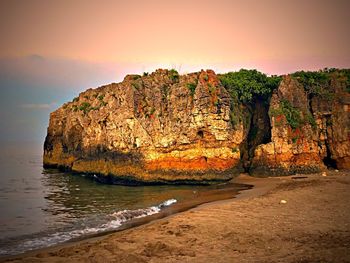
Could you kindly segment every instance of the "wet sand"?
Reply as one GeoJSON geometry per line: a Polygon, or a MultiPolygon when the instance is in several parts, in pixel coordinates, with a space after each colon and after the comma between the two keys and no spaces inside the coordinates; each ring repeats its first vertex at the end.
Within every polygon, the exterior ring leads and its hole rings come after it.
{"type": "Polygon", "coordinates": [[[324,176],[318,174],[289,177],[259,179],[243,175],[235,179],[234,182],[254,185],[254,189],[243,191],[237,198],[205,204],[193,209],[126,230],[99,237],[49,248],[9,258],[5,262],[217,262],[350,262],[350,173],[333,171],[324,176]]]}

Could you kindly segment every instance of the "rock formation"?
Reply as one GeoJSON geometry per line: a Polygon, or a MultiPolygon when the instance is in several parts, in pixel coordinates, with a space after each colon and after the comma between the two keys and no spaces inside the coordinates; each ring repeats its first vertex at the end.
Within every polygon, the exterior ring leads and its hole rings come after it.
{"type": "Polygon", "coordinates": [[[327,87],[330,97],[314,96],[310,96],[298,80],[289,76],[284,77],[279,87],[272,96],[270,103],[269,113],[271,125],[271,142],[260,145],[256,148],[250,169],[254,173],[260,173],[274,175],[293,174],[297,172],[302,173],[317,172],[324,169],[328,166],[340,169],[350,169],[350,112],[349,108],[350,100],[350,95],[346,88],[346,82],[338,78],[336,74],[333,74],[330,83],[327,87]],[[295,126],[288,123],[287,116],[292,120],[294,111],[296,121],[295,126]]]}
{"type": "Polygon", "coordinates": [[[65,104],[50,115],[50,121],[44,147],[44,165],[89,174],[95,174],[101,181],[116,183],[206,183],[230,179],[244,169],[257,174],[291,174],[297,172],[310,172],[325,169],[325,164],[343,168],[350,168],[350,111],[349,104],[350,96],[347,90],[347,81],[333,75],[330,85],[334,96],[329,100],[316,96],[310,96],[296,78],[285,76],[278,87],[265,103],[256,98],[253,105],[247,105],[232,98],[215,73],[210,70],[180,76],[175,70],[160,70],[151,74],[137,75],[127,75],[122,83],[115,83],[83,92],[71,102],[65,104]],[[299,112],[300,124],[296,127],[289,123],[290,115],[285,109],[299,112]],[[236,122],[231,120],[239,115],[236,122]]]}

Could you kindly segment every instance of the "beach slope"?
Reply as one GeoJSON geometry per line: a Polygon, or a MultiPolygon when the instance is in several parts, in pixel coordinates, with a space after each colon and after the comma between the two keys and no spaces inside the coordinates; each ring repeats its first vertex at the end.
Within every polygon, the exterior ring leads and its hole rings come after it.
{"type": "Polygon", "coordinates": [[[253,183],[257,185],[256,189],[243,192],[237,199],[212,203],[141,226],[102,237],[55,248],[47,249],[9,259],[8,262],[217,262],[350,262],[350,177],[348,172],[327,172],[327,177],[320,174],[292,177],[256,179],[247,176],[239,177],[238,182],[253,183]],[[273,188],[261,195],[256,197],[257,191],[263,193],[264,185],[273,181],[273,188]]]}

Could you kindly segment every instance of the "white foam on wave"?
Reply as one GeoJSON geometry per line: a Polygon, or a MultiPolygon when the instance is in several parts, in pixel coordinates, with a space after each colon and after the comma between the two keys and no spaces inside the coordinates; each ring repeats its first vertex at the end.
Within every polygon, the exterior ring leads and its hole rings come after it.
{"type": "Polygon", "coordinates": [[[48,236],[37,238],[32,239],[21,242],[18,246],[7,249],[0,249],[0,255],[7,255],[16,254],[39,248],[51,246],[64,242],[86,235],[94,234],[117,229],[124,223],[131,220],[136,218],[140,218],[155,214],[160,212],[164,208],[170,206],[178,201],[175,199],[169,199],[156,206],[152,206],[147,208],[142,209],[128,210],[124,210],[115,212],[109,215],[113,219],[108,222],[95,227],[91,227],[78,230],[69,231],[65,232],[59,232],[52,234],[48,236]]]}
{"type": "Polygon", "coordinates": [[[161,208],[172,205],[173,204],[177,202],[177,200],[175,199],[171,199],[167,200],[160,204],[159,207],[161,208]]]}
{"type": "Polygon", "coordinates": [[[177,200],[175,199],[170,199],[165,201],[157,206],[154,206],[143,209],[129,210],[124,210],[116,212],[113,213],[112,216],[116,217],[116,220],[122,223],[135,218],[140,218],[158,213],[159,213],[162,208],[169,206],[177,202],[177,200]]]}

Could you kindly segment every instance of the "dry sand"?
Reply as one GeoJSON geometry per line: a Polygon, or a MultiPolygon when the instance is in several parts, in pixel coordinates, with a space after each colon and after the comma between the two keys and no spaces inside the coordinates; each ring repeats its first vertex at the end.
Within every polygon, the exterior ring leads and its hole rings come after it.
{"type": "Polygon", "coordinates": [[[46,249],[12,258],[7,262],[213,262],[217,263],[222,262],[350,262],[350,172],[327,172],[327,177],[320,174],[310,175],[303,179],[292,179],[292,177],[259,179],[242,176],[235,181],[256,184],[255,189],[243,192],[238,198],[209,204],[137,227],[98,238],[59,247],[46,249]]]}

